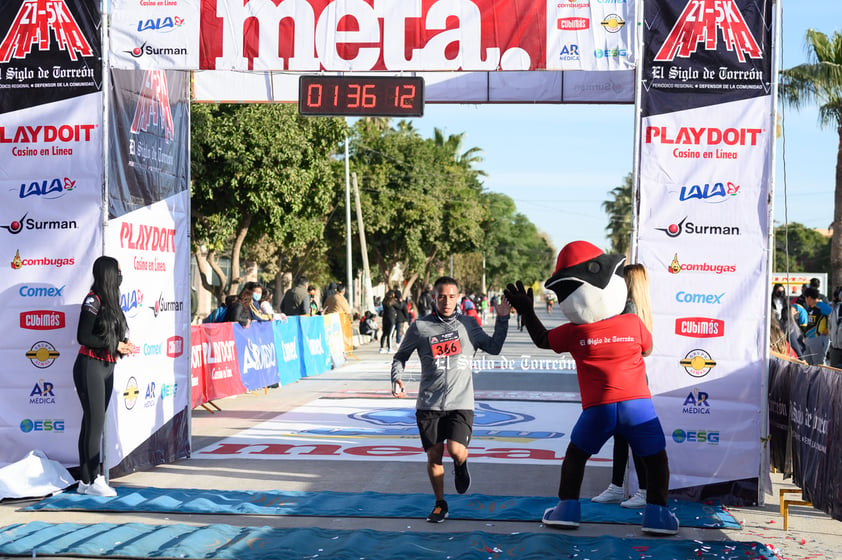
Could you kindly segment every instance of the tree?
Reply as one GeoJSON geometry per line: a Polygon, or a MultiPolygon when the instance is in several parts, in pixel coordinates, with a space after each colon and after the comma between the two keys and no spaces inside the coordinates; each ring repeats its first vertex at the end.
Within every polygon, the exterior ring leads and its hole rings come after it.
{"type": "Polygon", "coordinates": [[[782,100],[797,109],[804,108],[815,103],[819,105],[819,123],[821,127],[835,126],[839,139],[836,164],[834,206],[830,255],[831,285],[836,286],[842,285],[842,34],[834,32],[830,38],[825,34],[810,28],[806,34],[806,43],[808,62],[781,72],[779,92],[782,100]]]}
{"type": "Polygon", "coordinates": [[[794,222],[784,226],[775,227],[775,272],[787,272],[787,265],[789,268],[788,272],[824,272],[830,268],[830,257],[831,241],[824,235],[799,223],[794,222]]]}
{"type": "MultiPolygon", "coordinates": [[[[345,120],[334,118],[309,119],[298,115],[294,106],[279,104],[194,104],[192,108],[192,186],[191,199],[193,251],[201,265],[205,258],[200,246],[207,248],[207,261],[222,280],[223,285],[215,290],[217,298],[222,299],[226,282],[230,280],[229,294],[235,292],[240,279],[240,259],[247,239],[253,243],[262,239],[272,251],[265,258],[276,259],[278,273],[284,270],[284,255],[305,255],[311,248],[321,246],[327,216],[336,202],[336,183],[330,157],[335,153],[346,130],[345,120]],[[229,248],[231,257],[231,279],[226,279],[217,263],[219,253],[229,248]]],[[[212,289],[206,277],[202,279],[205,289],[212,289]]]]}
{"type": "Polygon", "coordinates": [[[609,217],[609,222],[606,228],[611,245],[610,252],[619,254],[627,255],[630,246],[632,223],[631,225],[632,211],[632,190],[633,176],[630,172],[623,180],[623,184],[613,189],[609,193],[612,198],[603,202],[602,207],[609,217]]]}

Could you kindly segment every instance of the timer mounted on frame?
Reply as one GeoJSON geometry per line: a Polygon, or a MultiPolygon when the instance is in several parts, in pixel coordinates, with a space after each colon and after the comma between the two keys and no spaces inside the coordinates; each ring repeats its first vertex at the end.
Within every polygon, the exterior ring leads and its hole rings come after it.
{"type": "Polygon", "coordinates": [[[299,82],[299,114],[307,116],[373,116],[396,117],[423,117],[424,101],[424,81],[422,77],[378,76],[348,76],[302,75],[299,82]]]}

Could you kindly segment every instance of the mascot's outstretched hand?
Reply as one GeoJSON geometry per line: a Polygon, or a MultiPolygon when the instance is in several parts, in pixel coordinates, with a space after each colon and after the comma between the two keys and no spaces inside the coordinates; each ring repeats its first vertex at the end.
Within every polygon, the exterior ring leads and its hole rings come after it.
{"type": "Polygon", "coordinates": [[[519,279],[515,284],[509,283],[503,293],[505,297],[520,315],[525,315],[534,310],[533,292],[531,286],[527,291],[522,283],[519,279]]]}

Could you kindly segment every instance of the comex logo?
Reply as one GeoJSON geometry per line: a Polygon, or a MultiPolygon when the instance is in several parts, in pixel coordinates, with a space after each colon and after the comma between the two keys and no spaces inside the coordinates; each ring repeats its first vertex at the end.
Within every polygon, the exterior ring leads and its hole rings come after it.
{"type": "Polygon", "coordinates": [[[60,49],[67,51],[72,61],[79,59],[79,54],[83,57],[93,56],[93,50],[85,38],[78,24],[63,0],[24,0],[7,35],[0,43],[0,63],[8,63],[12,58],[24,59],[36,45],[41,51],[49,51],[53,48],[51,38],[55,38],[60,49]]]}

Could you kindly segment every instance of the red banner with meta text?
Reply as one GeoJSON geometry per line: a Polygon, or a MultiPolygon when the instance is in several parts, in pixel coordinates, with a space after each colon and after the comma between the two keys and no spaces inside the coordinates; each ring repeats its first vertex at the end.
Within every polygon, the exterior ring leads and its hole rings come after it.
{"type": "Polygon", "coordinates": [[[199,374],[197,370],[201,370],[203,381],[193,386],[193,400],[195,404],[197,387],[204,385],[204,402],[246,393],[248,389],[242,384],[235,343],[232,323],[219,323],[217,324],[205,324],[192,329],[194,337],[199,330],[201,340],[197,346],[194,338],[192,351],[193,375],[199,374]]]}

